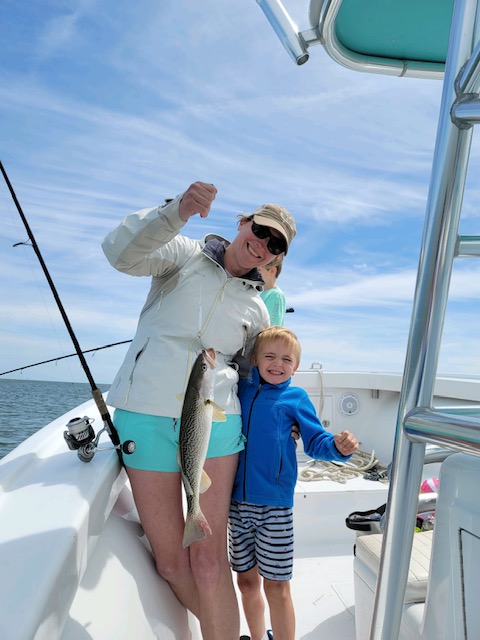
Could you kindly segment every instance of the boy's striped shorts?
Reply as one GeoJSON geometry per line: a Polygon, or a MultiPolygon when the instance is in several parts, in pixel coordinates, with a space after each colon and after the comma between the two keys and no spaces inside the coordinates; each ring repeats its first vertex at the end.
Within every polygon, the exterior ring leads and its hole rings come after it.
{"type": "Polygon", "coordinates": [[[288,580],[292,579],[294,545],[293,522],[293,508],[288,508],[256,505],[245,503],[231,502],[229,518],[229,549],[231,568],[237,572],[245,572],[257,565],[260,575],[270,580],[288,580]]]}

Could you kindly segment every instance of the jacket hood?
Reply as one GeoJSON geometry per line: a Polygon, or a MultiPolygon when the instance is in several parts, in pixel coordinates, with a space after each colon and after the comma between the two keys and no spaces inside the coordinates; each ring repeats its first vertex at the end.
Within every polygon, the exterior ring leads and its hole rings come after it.
{"type": "MultiPolygon", "coordinates": [[[[209,234],[204,239],[204,245],[202,251],[205,255],[213,260],[223,268],[224,268],[224,257],[226,249],[231,243],[223,237],[213,234],[209,234]]],[[[263,288],[264,282],[258,269],[254,268],[240,278],[242,279],[251,281],[255,286],[260,285],[262,290],[263,288]]]]}

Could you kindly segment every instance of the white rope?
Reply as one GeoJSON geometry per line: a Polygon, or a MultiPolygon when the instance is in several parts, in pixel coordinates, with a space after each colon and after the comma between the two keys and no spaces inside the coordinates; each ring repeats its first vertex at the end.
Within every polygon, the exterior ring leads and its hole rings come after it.
{"type": "Polygon", "coordinates": [[[361,476],[368,477],[368,472],[375,467],[376,473],[376,479],[382,482],[388,482],[386,475],[386,471],[387,467],[379,462],[375,457],[375,452],[372,450],[371,454],[358,450],[352,456],[347,462],[328,462],[321,460],[314,460],[310,461],[299,471],[298,478],[306,482],[322,480],[332,480],[344,484],[350,479],[361,476]]]}

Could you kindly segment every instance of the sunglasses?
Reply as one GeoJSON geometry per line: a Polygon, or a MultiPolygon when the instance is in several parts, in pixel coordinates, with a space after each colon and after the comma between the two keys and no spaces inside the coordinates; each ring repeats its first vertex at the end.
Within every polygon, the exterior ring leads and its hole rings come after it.
{"type": "Polygon", "coordinates": [[[278,237],[274,235],[269,227],[261,225],[259,225],[252,220],[252,225],[251,229],[253,233],[257,238],[262,239],[269,238],[267,245],[269,252],[274,255],[278,255],[286,251],[286,240],[282,237],[278,237]]]}

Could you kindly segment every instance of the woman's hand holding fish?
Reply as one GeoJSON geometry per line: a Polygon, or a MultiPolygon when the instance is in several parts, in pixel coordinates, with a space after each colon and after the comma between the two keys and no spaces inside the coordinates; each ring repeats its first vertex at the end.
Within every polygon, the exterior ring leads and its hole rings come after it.
{"type": "Polygon", "coordinates": [[[186,223],[192,215],[199,214],[203,218],[207,217],[212,203],[216,196],[217,190],[213,184],[198,182],[194,182],[185,192],[180,202],[179,209],[179,215],[186,223]]]}
{"type": "Polygon", "coordinates": [[[291,436],[294,440],[295,447],[297,447],[297,442],[300,438],[301,437],[300,430],[298,426],[299,425],[294,424],[292,427],[291,436]]]}

